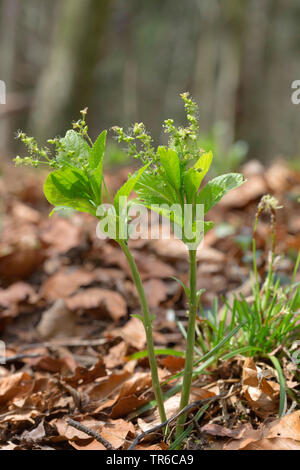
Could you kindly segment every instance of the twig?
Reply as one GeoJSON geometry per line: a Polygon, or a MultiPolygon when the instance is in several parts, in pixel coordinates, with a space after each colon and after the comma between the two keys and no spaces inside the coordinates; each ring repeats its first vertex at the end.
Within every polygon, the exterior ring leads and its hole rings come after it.
{"type": "Polygon", "coordinates": [[[14,356],[8,357],[0,357],[0,364],[6,365],[7,364],[12,364],[12,363],[20,361],[24,359],[33,358],[37,358],[42,357],[42,354],[19,354],[14,356]]]}
{"type": "Polygon", "coordinates": [[[68,424],[78,430],[83,432],[91,437],[92,437],[99,442],[108,450],[114,450],[113,446],[97,432],[74,420],[68,417],[67,422],[68,424]]]}
{"type": "Polygon", "coordinates": [[[128,450],[132,450],[142,439],[148,435],[153,433],[164,427],[168,426],[172,421],[176,419],[183,414],[187,413],[189,411],[194,408],[207,403],[221,399],[223,399],[227,398],[227,394],[220,394],[222,395],[218,395],[204,399],[199,400],[188,405],[179,412],[164,422],[142,433],[138,436],[135,439],[129,447],[128,450]]]}

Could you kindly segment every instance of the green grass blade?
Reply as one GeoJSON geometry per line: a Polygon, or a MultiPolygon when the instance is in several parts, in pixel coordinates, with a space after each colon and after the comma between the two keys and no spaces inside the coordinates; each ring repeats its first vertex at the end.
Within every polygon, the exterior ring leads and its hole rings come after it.
{"type": "Polygon", "coordinates": [[[274,356],[269,356],[269,357],[273,364],[275,368],[278,375],[279,385],[280,383],[280,397],[279,414],[279,418],[280,418],[285,415],[287,406],[286,388],[286,384],[282,369],[279,360],[274,356]]]}

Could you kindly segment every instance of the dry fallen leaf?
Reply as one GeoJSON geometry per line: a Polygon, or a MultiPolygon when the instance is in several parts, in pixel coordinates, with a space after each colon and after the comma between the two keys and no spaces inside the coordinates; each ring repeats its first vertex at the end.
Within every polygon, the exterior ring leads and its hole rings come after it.
{"type": "Polygon", "coordinates": [[[14,398],[23,396],[29,393],[33,389],[34,382],[31,376],[24,372],[20,372],[4,377],[0,378],[0,405],[5,404],[14,398]]]}
{"type": "Polygon", "coordinates": [[[278,411],[278,406],[279,392],[280,388],[278,384],[270,380],[268,381],[257,368],[252,358],[247,358],[244,363],[243,368],[243,374],[242,387],[244,396],[248,404],[255,412],[259,417],[265,418],[278,411]]]}
{"type": "Polygon", "coordinates": [[[97,309],[97,317],[99,311],[100,315],[103,312],[111,317],[114,321],[118,321],[121,318],[125,316],[127,312],[126,303],[122,296],[117,292],[111,291],[106,289],[94,288],[90,288],[83,290],[66,300],[67,307],[71,310],[92,310],[97,309]]]}
{"type": "Polygon", "coordinates": [[[233,436],[236,440],[230,442],[224,445],[224,450],[300,450],[300,410],[299,410],[269,423],[261,425],[258,430],[249,429],[249,424],[247,430],[239,435],[233,436]]]}
{"type": "Polygon", "coordinates": [[[102,357],[100,357],[97,363],[91,368],[77,367],[73,376],[69,377],[64,377],[64,382],[65,382],[73,387],[76,387],[80,385],[84,385],[94,381],[100,377],[106,376],[106,372],[102,357]]]}
{"type": "Polygon", "coordinates": [[[68,309],[64,300],[62,299],[58,299],[51,308],[43,313],[40,321],[36,329],[41,338],[44,339],[64,338],[76,336],[76,316],[73,312],[68,309]]]}
{"type": "Polygon", "coordinates": [[[109,332],[108,336],[113,338],[117,337],[121,337],[127,344],[133,347],[138,350],[140,350],[144,348],[146,344],[146,336],[144,328],[142,322],[138,318],[132,317],[126,324],[126,325],[121,328],[117,328],[109,332]]]}

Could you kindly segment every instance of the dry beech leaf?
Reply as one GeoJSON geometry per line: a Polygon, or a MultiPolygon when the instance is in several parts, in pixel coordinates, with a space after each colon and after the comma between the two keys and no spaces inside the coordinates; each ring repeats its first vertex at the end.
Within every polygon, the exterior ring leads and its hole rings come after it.
{"type": "Polygon", "coordinates": [[[126,324],[126,325],[121,328],[117,328],[109,332],[108,336],[113,338],[117,337],[121,337],[125,342],[127,344],[133,347],[138,350],[140,350],[144,348],[146,344],[146,336],[143,324],[138,318],[132,317],[126,324]]]}
{"type": "Polygon", "coordinates": [[[73,337],[76,336],[76,317],[74,313],[68,309],[64,300],[59,298],[53,305],[53,306],[42,314],[42,317],[37,327],[37,331],[42,339],[48,339],[73,337]]]}
{"type": "Polygon", "coordinates": [[[144,287],[148,302],[149,308],[154,308],[159,306],[161,302],[165,301],[167,299],[168,293],[167,287],[165,283],[158,279],[152,279],[150,280],[149,280],[144,283],[144,287]]]}
{"type": "MultiPolygon", "coordinates": [[[[73,441],[86,441],[91,439],[85,432],[78,430],[72,426],[70,426],[64,418],[54,419],[50,424],[53,426],[55,426],[59,435],[60,439],[64,440],[73,441]]],[[[85,419],[79,422],[86,426],[94,430],[98,433],[101,425],[102,424],[94,420],[89,419],[85,419]]],[[[57,440],[57,438],[54,439],[57,440]]]]}
{"type": "Polygon", "coordinates": [[[254,430],[248,425],[247,429],[239,435],[231,435],[236,439],[238,439],[225,444],[224,450],[294,450],[300,450],[300,409],[290,414],[266,424],[261,425],[258,430],[254,430]]]}
{"type": "Polygon", "coordinates": [[[185,358],[181,357],[172,356],[168,356],[162,359],[161,359],[160,363],[173,373],[184,369],[185,362],[185,358]]]}
{"type": "Polygon", "coordinates": [[[124,341],[121,341],[120,343],[110,349],[108,354],[105,356],[104,361],[106,368],[111,369],[121,366],[123,366],[127,352],[128,347],[124,341]]]}
{"type": "Polygon", "coordinates": [[[100,357],[97,363],[90,369],[82,367],[77,367],[73,376],[71,377],[63,377],[64,382],[73,387],[76,387],[80,385],[84,385],[94,381],[100,377],[106,376],[106,372],[102,357],[100,357]]]}
{"type": "Polygon", "coordinates": [[[31,376],[24,372],[19,372],[6,377],[0,378],[0,405],[5,404],[15,398],[23,396],[27,394],[32,390],[34,382],[31,376]]]}
{"type": "Polygon", "coordinates": [[[137,372],[122,384],[116,396],[112,399],[107,401],[98,407],[96,411],[98,413],[103,411],[109,414],[110,418],[114,419],[126,416],[128,414],[149,401],[149,394],[144,392],[152,392],[152,383],[151,374],[147,373],[137,372]]]}
{"type": "Polygon", "coordinates": [[[101,443],[95,440],[83,441],[84,440],[75,442],[70,441],[69,444],[77,450],[82,451],[96,451],[103,450],[105,451],[106,449],[101,443]]]}
{"type": "Polygon", "coordinates": [[[56,253],[67,253],[70,249],[79,247],[82,237],[82,232],[81,228],[75,225],[70,221],[64,218],[53,217],[50,221],[51,222],[47,221],[47,226],[43,233],[41,238],[43,242],[51,247],[50,253],[52,251],[56,253]]]}
{"type": "Polygon", "coordinates": [[[97,381],[97,384],[93,385],[87,392],[91,400],[98,402],[105,399],[111,395],[112,395],[115,390],[119,389],[120,385],[124,383],[131,375],[129,371],[123,371],[119,373],[112,373],[111,375],[104,377],[97,381]]]}
{"type": "Polygon", "coordinates": [[[127,312],[126,302],[122,296],[117,292],[111,291],[106,289],[94,288],[89,288],[84,290],[83,290],[71,297],[66,300],[66,304],[70,310],[89,310],[100,309],[100,311],[104,310],[104,312],[110,316],[114,321],[118,321],[122,317],[126,316],[127,312]]]}
{"type": "Polygon", "coordinates": [[[112,445],[114,449],[119,449],[124,446],[125,442],[126,442],[126,438],[130,437],[134,437],[135,429],[133,423],[126,421],[122,419],[115,420],[111,420],[107,423],[101,427],[100,433],[102,437],[106,439],[112,445]]]}
{"type": "Polygon", "coordinates": [[[81,286],[86,286],[90,284],[94,281],[96,274],[83,269],[77,269],[69,270],[63,269],[58,272],[52,276],[48,278],[46,282],[42,285],[41,294],[48,300],[55,300],[58,298],[66,298],[70,296],[76,292],[81,286]]]}
{"type": "Polygon", "coordinates": [[[9,307],[13,304],[18,304],[27,301],[31,303],[35,302],[37,297],[33,288],[29,284],[22,282],[18,282],[13,284],[6,289],[0,289],[0,305],[3,307],[9,307]]]}
{"type": "Polygon", "coordinates": [[[278,410],[279,388],[280,390],[279,384],[266,379],[263,375],[256,367],[252,358],[247,358],[244,363],[243,368],[243,373],[242,384],[243,394],[248,404],[255,412],[259,417],[265,418],[277,411],[278,410]]]}

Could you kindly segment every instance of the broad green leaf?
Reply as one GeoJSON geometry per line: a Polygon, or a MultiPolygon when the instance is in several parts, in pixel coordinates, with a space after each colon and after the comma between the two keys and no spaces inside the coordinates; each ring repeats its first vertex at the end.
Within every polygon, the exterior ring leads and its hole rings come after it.
{"type": "Polygon", "coordinates": [[[176,196],[176,192],[166,185],[164,181],[161,176],[147,173],[144,173],[141,177],[136,185],[135,190],[139,197],[139,199],[149,206],[152,204],[160,205],[161,204],[169,204],[171,205],[177,201],[176,196]]]}
{"type": "Polygon", "coordinates": [[[183,179],[184,183],[184,187],[187,198],[187,202],[188,204],[192,204],[203,179],[202,173],[198,171],[193,168],[191,168],[185,172],[183,179]]]}
{"type": "Polygon", "coordinates": [[[83,137],[73,130],[69,130],[64,138],[60,139],[63,149],[59,151],[57,158],[58,161],[63,161],[72,165],[80,167],[78,160],[79,156],[87,162],[89,158],[90,146],[83,137]]]}
{"type": "Polygon", "coordinates": [[[91,214],[95,215],[96,209],[92,202],[92,196],[89,181],[83,171],[67,167],[63,169],[57,170],[49,174],[44,185],[44,192],[47,199],[54,206],[60,206],[69,207],[78,211],[91,213],[91,214]]]}
{"type": "Polygon", "coordinates": [[[210,221],[204,221],[204,236],[209,231],[214,228],[214,222],[210,221]]]}
{"type": "MultiPolygon", "coordinates": [[[[161,355],[179,357],[185,358],[185,353],[181,351],[170,349],[155,349],[154,351],[155,355],[161,355]]],[[[143,358],[148,357],[148,351],[146,350],[142,350],[144,351],[139,351],[135,353],[134,353],[127,358],[127,360],[134,360],[143,358]]]]}
{"type": "Polygon", "coordinates": [[[205,210],[203,211],[207,214],[211,208],[215,206],[229,191],[236,188],[240,186],[245,182],[244,178],[242,174],[234,173],[229,173],[215,178],[207,183],[202,189],[198,195],[197,200],[197,204],[204,204],[205,210]]]}
{"type": "Polygon", "coordinates": [[[105,130],[99,135],[92,148],[89,152],[89,165],[90,169],[98,169],[100,164],[102,168],[102,165],[106,143],[107,131],[105,130]]]}
{"type": "Polygon", "coordinates": [[[199,159],[196,163],[193,168],[188,169],[184,175],[184,185],[188,203],[193,203],[196,195],[204,178],[208,172],[210,168],[213,159],[213,155],[211,151],[210,152],[204,153],[199,159]]]}
{"type": "Polygon", "coordinates": [[[147,164],[133,174],[129,178],[126,182],[119,190],[116,194],[114,200],[114,205],[118,214],[120,214],[121,210],[122,210],[123,206],[120,205],[120,199],[121,197],[127,199],[133,190],[134,190],[135,186],[141,177],[145,170],[149,167],[150,163],[147,164]]]}
{"type": "Polygon", "coordinates": [[[213,159],[213,153],[210,151],[201,155],[201,156],[194,166],[194,168],[198,170],[200,169],[202,174],[203,172],[205,177],[206,173],[207,174],[211,166],[213,159]]]}
{"type": "Polygon", "coordinates": [[[168,182],[172,185],[178,190],[179,190],[181,186],[181,182],[180,161],[177,153],[175,150],[161,146],[159,146],[157,152],[160,158],[160,161],[164,169],[166,178],[168,182]]]}
{"type": "Polygon", "coordinates": [[[103,159],[105,150],[107,131],[103,131],[99,136],[90,151],[89,156],[89,166],[92,171],[90,173],[90,180],[94,195],[95,195],[95,201],[97,205],[101,204],[102,198],[102,190],[103,168],[103,159]]]}

